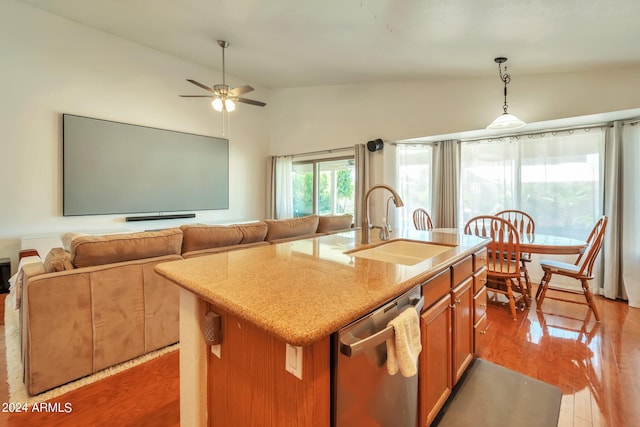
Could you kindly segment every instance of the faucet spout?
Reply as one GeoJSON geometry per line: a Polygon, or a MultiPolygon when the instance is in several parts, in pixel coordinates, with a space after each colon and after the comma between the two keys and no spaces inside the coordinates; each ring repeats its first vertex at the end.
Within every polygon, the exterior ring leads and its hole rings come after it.
{"type": "Polygon", "coordinates": [[[362,207],[363,212],[362,229],[362,236],[361,243],[366,244],[370,243],[370,234],[369,211],[369,198],[372,191],[379,188],[385,189],[391,193],[393,197],[393,201],[396,207],[400,207],[404,206],[402,199],[395,189],[388,185],[384,184],[378,184],[370,187],[365,194],[363,198],[362,207]]]}

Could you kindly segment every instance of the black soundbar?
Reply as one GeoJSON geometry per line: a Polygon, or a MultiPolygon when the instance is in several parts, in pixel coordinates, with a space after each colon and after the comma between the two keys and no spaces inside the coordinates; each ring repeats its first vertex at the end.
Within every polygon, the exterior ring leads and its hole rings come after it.
{"type": "Polygon", "coordinates": [[[127,217],[124,219],[128,222],[139,221],[158,220],[175,219],[192,218],[196,217],[195,213],[188,213],[184,214],[173,214],[161,215],[139,216],[135,216],[127,217]]]}

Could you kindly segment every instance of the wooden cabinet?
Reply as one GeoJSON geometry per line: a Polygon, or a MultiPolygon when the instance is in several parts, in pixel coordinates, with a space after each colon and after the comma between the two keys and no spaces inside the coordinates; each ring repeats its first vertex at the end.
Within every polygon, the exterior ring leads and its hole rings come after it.
{"type": "Polygon", "coordinates": [[[473,359],[473,306],[472,283],[472,277],[469,277],[452,290],[453,320],[453,381],[454,385],[458,381],[473,359]]]}
{"type": "Polygon", "coordinates": [[[419,398],[419,414],[422,414],[420,419],[424,421],[424,425],[428,425],[432,422],[451,393],[453,385],[452,375],[453,371],[452,364],[452,338],[451,331],[452,317],[451,313],[452,307],[448,291],[447,295],[434,304],[421,315],[422,349],[420,357],[419,398]]]}
{"type": "Polygon", "coordinates": [[[479,355],[485,343],[485,338],[490,322],[486,315],[487,301],[487,292],[486,288],[487,276],[487,251],[486,248],[473,254],[474,266],[473,282],[474,314],[473,324],[474,344],[473,351],[475,356],[479,355]]]}
{"type": "Polygon", "coordinates": [[[486,249],[478,252],[463,259],[424,283],[422,292],[425,299],[425,308],[421,316],[422,352],[420,356],[419,391],[419,412],[420,426],[429,426],[433,421],[451,393],[452,389],[468,367],[482,342],[483,334],[488,324],[486,313],[486,249]]]}

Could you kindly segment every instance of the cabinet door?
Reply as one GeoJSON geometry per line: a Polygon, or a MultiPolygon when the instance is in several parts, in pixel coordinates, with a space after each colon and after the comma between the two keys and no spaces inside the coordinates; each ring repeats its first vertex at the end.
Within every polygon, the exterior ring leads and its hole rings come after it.
{"type": "Polygon", "coordinates": [[[429,426],[450,395],[453,386],[452,377],[451,313],[450,296],[447,295],[422,314],[421,319],[422,349],[420,358],[419,393],[420,410],[419,414],[420,426],[429,426]]]}
{"type": "Polygon", "coordinates": [[[470,277],[452,290],[453,312],[453,383],[455,384],[460,378],[473,359],[473,300],[472,288],[473,278],[470,277]]]}
{"type": "Polygon", "coordinates": [[[486,313],[481,317],[479,318],[474,326],[474,348],[476,357],[481,357],[481,354],[485,346],[487,332],[490,326],[486,313]]]}

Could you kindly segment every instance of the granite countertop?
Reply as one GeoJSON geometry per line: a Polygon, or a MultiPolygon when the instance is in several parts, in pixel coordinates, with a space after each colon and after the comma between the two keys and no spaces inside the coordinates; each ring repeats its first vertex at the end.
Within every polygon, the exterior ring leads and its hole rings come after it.
{"type": "Polygon", "coordinates": [[[411,266],[357,257],[344,252],[367,248],[385,242],[375,242],[370,245],[360,245],[360,230],[210,255],[160,264],[154,268],[158,273],[209,302],[215,307],[251,322],[290,344],[302,346],[318,341],[417,285],[458,260],[484,247],[489,240],[478,237],[450,232],[402,230],[395,230],[393,238],[435,242],[450,246],[450,250],[411,266]]]}

